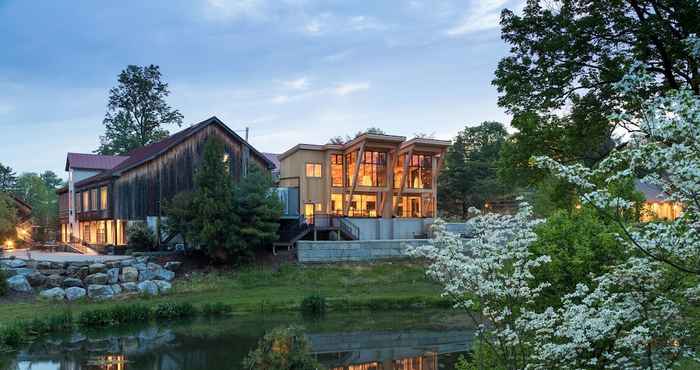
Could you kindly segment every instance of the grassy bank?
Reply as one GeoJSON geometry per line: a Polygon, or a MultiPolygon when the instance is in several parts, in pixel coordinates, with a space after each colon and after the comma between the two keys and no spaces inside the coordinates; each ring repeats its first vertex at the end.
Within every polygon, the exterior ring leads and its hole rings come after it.
{"type": "MultiPolygon", "coordinates": [[[[152,307],[162,302],[189,303],[198,306],[209,302],[230,305],[235,312],[262,312],[292,310],[297,309],[304,297],[316,293],[325,296],[330,310],[342,310],[358,308],[379,309],[425,307],[444,307],[450,304],[439,296],[440,287],[426,279],[422,265],[406,262],[386,262],[377,264],[308,266],[286,265],[276,270],[269,267],[249,267],[238,271],[195,274],[177,280],[171,293],[160,297],[135,297],[127,299],[128,303],[139,303],[152,307]]],[[[102,309],[114,305],[115,301],[99,302],[83,301],[70,304],[40,301],[8,303],[0,305],[0,324],[42,317],[67,309],[76,314],[88,310],[102,309]]]]}

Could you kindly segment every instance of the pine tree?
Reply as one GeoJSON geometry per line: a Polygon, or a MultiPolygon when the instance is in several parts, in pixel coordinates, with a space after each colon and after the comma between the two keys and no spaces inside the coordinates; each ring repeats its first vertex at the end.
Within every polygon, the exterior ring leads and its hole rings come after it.
{"type": "Polygon", "coordinates": [[[282,211],[282,205],[276,193],[271,190],[273,183],[271,177],[263,172],[258,165],[251,164],[248,168],[248,175],[237,185],[236,196],[236,212],[240,221],[240,232],[241,238],[247,252],[251,253],[277,240],[277,232],[282,211]]]}

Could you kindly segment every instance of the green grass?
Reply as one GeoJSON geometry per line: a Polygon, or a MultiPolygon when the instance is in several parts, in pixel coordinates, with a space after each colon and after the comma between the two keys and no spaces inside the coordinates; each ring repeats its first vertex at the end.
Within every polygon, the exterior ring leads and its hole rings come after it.
{"type": "MultiPolygon", "coordinates": [[[[325,297],[330,310],[341,310],[361,308],[382,309],[429,307],[447,307],[451,304],[439,296],[441,288],[425,278],[423,265],[406,262],[387,262],[385,263],[311,266],[285,265],[275,272],[269,267],[249,267],[233,272],[217,272],[206,274],[194,274],[189,277],[177,280],[170,294],[157,297],[135,297],[127,299],[127,303],[141,303],[150,307],[165,302],[183,303],[188,302],[199,307],[207,303],[218,303],[232,306],[233,312],[261,312],[297,310],[304,297],[313,294],[319,294],[325,297]]],[[[39,301],[20,303],[7,303],[0,305],[0,325],[49,315],[67,308],[77,314],[83,311],[109,307],[121,301],[60,303],[39,301]]]]}

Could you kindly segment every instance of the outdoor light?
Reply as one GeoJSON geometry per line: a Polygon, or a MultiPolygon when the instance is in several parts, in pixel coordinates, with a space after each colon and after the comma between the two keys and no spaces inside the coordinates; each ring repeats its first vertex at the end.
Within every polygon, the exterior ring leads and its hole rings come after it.
{"type": "Polygon", "coordinates": [[[14,247],[14,242],[11,240],[7,240],[5,243],[6,247],[9,249],[13,249],[14,247]]]}

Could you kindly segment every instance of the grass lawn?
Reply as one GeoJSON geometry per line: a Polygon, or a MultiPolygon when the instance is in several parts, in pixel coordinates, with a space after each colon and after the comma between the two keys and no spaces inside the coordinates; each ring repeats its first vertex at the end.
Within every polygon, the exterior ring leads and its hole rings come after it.
{"type": "MultiPolygon", "coordinates": [[[[386,262],[372,264],[324,265],[316,266],[284,265],[276,271],[269,267],[249,267],[233,272],[196,273],[176,280],[173,290],[168,295],[157,297],[132,297],[124,300],[129,303],[141,303],[152,305],[165,301],[188,302],[196,304],[221,302],[232,305],[235,312],[263,312],[296,309],[304,297],[317,292],[325,296],[331,309],[336,310],[359,308],[379,309],[417,307],[446,307],[451,304],[439,296],[441,287],[425,278],[423,265],[407,262],[386,262]]],[[[35,300],[30,302],[0,303],[0,324],[40,317],[69,308],[75,313],[88,309],[105,307],[119,301],[94,302],[81,301],[70,304],[35,300]]]]}

